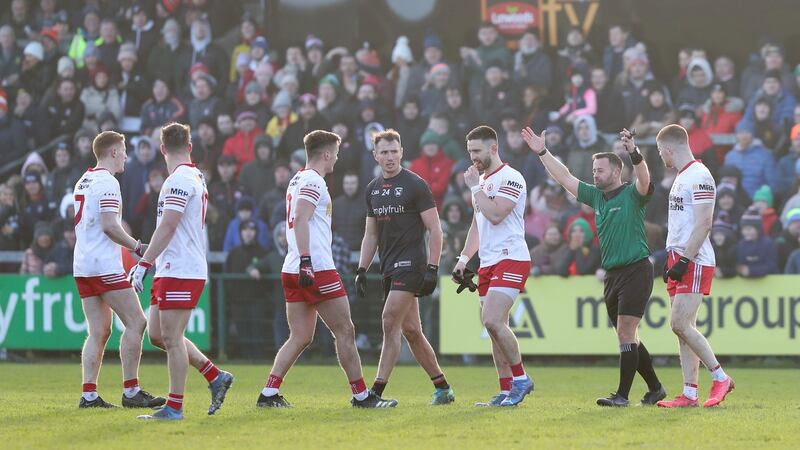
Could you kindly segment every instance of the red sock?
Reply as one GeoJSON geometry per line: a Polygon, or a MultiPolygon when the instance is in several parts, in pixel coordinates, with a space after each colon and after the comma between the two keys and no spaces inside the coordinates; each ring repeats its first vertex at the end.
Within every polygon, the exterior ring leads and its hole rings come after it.
{"type": "Polygon", "coordinates": [[[363,378],[359,378],[361,379],[351,381],[349,382],[351,387],[352,392],[354,395],[366,391],[367,389],[365,382],[363,378]]]}
{"type": "Polygon", "coordinates": [[[216,366],[209,360],[198,370],[205,378],[210,384],[218,376],[219,372],[216,366]]]}
{"type": "Polygon", "coordinates": [[[283,379],[273,374],[270,374],[266,384],[265,386],[266,388],[270,388],[279,389],[282,383],[283,379]]]}
{"type": "Polygon", "coordinates": [[[84,383],[82,386],[82,392],[96,392],[97,390],[97,385],[92,383],[84,383]]]}
{"type": "Polygon", "coordinates": [[[522,361],[521,360],[518,364],[510,365],[513,377],[525,376],[525,372],[522,361]]]}
{"type": "Polygon", "coordinates": [[[182,406],[184,394],[177,394],[169,393],[168,398],[166,405],[167,406],[174,409],[179,411],[182,410],[182,406]]]}
{"type": "Polygon", "coordinates": [[[503,391],[509,391],[511,390],[512,382],[513,377],[501,377],[500,379],[499,377],[500,390],[503,391]]]}
{"type": "Polygon", "coordinates": [[[124,381],[123,385],[125,389],[131,388],[140,386],[139,385],[138,378],[133,378],[135,379],[125,380],[124,381]]]}

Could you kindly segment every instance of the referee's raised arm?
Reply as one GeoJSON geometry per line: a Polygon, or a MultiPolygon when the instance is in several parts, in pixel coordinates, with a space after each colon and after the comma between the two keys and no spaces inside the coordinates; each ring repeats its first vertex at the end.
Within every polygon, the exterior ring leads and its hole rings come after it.
{"type": "Polygon", "coordinates": [[[538,154],[543,164],[550,175],[571,194],[577,198],[578,192],[579,180],[574,176],[564,164],[551,154],[545,146],[546,130],[543,130],[540,136],[537,136],[530,127],[526,127],[521,133],[524,140],[532,151],[538,154]]]}
{"type": "Polygon", "coordinates": [[[626,151],[628,152],[632,162],[636,176],[636,188],[640,195],[644,196],[648,195],[650,188],[650,176],[648,167],[634,141],[635,129],[631,130],[623,129],[620,133],[620,138],[626,151]]]}

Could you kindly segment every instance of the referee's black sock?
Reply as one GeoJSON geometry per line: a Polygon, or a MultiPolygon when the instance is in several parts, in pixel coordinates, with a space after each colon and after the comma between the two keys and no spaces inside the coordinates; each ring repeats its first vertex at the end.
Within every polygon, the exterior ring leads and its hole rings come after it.
{"type": "Polygon", "coordinates": [[[628,399],[632,383],[635,376],[639,360],[639,355],[637,345],[636,343],[620,344],[620,373],[619,386],[617,390],[617,394],[627,399],[628,399]]]}
{"type": "Polygon", "coordinates": [[[657,390],[661,387],[660,381],[655,372],[650,354],[642,342],[640,341],[638,345],[638,355],[639,355],[637,371],[640,374],[647,384],[649,392],[657,390]]]}
{"type": "Polygon", "coordinates": [[[388,380],[380,380],[376,379],[373,384],[371,390],[380,397],[383,393],[386,386],[388,382],[388,380]]]}

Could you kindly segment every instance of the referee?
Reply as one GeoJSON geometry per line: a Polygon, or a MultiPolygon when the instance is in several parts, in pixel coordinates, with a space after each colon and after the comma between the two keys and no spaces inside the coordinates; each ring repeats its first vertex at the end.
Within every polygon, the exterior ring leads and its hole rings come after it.
{"type": "Polygon", "coordinates": [[[601,248],[601,264],[606,273],[604,288],[604,296],[609,317],[616,329],[620,351],[620,375],[618,389],[608,397],[598,398],[596,403],[601,406],[628,407],[630,390],[636,371],[642,376],[648,385],[648,391],[641,400],[642,405],[653,405],[667,396],[655,372],[649,353],[638,337],[637,328],[644,313],[652,291],[654,274],[645,234],[644,218],[646,205],[651,196],[653,189],[648,168],[634,142],[632,133],[624,129],[620,134],[621,140],[633,163],[636,175],[636,184],[621,183],[622,160],[614,153],[598,153],[593,155],[593,185],[580,181],[572,175],[567,167],[551,154],[545,146],[545,130],[538,137],[529,127],[522,131],[523,138],[531,149],[539,155],[543,164],[551,176],[582,203],[592,207],[596,212],[596,222],[601,248]]]}
{"type": "Polygon", "coordinates": [[[435,352],[422,331],[417,297],[429,296],[434,290],[438,279],[438,266],[442,248],[442,231],[434,199],[428,184],[416,174],[403,168],[401,162],[403,153],[399,134],[395,130],[389,129],[373,135],[373,154],[382,172],[368,184],[366,192],[367,214],[365,233],[362,243],[359,266],[355,281],[359,296],[363,297],[366,290],[366,272],[378,248],[385,303],[382,315],[383,342],[377,375],[372,390],[380,396],[388,383],[389,377],[397,361],[401,346],[401,335],[406,339],[415,358],[427,373],[434,386],[433,405],[452,403],[455,397],[438,363],[435,352]],[[426,255],[425,232],[430,233],[426,255]]]}

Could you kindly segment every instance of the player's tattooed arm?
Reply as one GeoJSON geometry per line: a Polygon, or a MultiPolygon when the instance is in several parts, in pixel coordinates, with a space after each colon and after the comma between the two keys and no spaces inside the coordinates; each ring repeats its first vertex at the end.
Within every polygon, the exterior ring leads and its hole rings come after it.
{"type": "Polygon", "coordinates": [[[104,233],[114,242],[130,250],[134,250],[138,241],[130,236],[122,227],[118,220],[118,212],[100,212],[100,218],[101,226],[104,233]]]}

